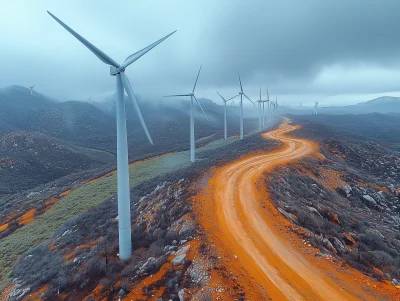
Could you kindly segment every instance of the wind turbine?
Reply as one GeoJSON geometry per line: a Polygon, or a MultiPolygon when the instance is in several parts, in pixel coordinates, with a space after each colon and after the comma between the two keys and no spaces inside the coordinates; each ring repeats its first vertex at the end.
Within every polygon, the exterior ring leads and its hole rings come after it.
{"type": "Polygon", "coordinates": [[[92,96],[88,98],[88,103],[91,104],[92,104],[92,99],[91,101],[92,97],[92,96]]]}
{"type": "Polygon", "coordinates": [[[261,99],[261,86],[260,89],[260,97],[258,101],[257,102],[259,106],[259,132],[261,132],[262,128],[263,119],[264,109],[264,100],[261,99]]]}
{"type": "Polygon", "coordinates": [[[239,93],[240,97],[240,138],[242,141],[243,137],[243,95],[251,102],[254,104],[254,102],[250,100],[250,98],[245,94],[244,94],[242,85],[240,75],[238,74],[239,81],[241,90],[240,91],[239,93]]]}
{"type": "Polygon", "coordinates": [[[30,92],[31,97],[33,94],[33,90],[35,86],[34,84],[33,86],[29,86],[30,92]]]}
{"type": "Polygon", "coordinates": [[[191,100],[190,107],[190,154],[191,162],[195,162],[195,144],[194,125],[194,112],[193,99],[195,99],[202,111],[207,120],[208,120],[208,118],[203,109],[200,103],[196,98],[194,93],[199,76],[202,66],[200,66],[196,80],[191,93],[185,94],[163,96],[166,97],[185,97],[190,96],[191,100]]]}
{"type": "Polygon", "coordinates": [[[318,101],[316,101],[315,104],[314,111],[314,115],[318,115],[318,101]]]}
{"type": "Polygon", "coordinates": [[[137,102],[132,88],[128,78],[124,73],[126,68],[163,41],[173,34],[175,31],[137,52],[126,58],[123,64],[119,64],[114,60],[84,38],[55,16],[48,12],[54,19],[98,57],[101,61],[110,66],[110,75],[116,77],[116,90],[117,98],[116,109],[117,131],[117,168],[118,190],[118,215],[119,237],[119,256],[121,260],[128,259],[132,254],[131,231],[130,200],[129,174],[128,159],[128,152],[125,103],[124,96],[124,89],[132,103],[147,137],[151,144],[153,143],[144,120],[137,102]]]}
{"type": "Polygon", "coordinates": [[[269,90],[267,86],[267,98],[268,99],[264,100],[263,105],[263,126],[265,126],[265,118],[264,107],[264,103],[267,102],[268,104],[268,109],[267,122],[270,123],[271,123],[271,116],[270,107],[269,90]]]}
{"type": "Polygon", "coordinates": [[[224,103],[224,138],[226,141],[227,137],[227,110],[226,103],[231,100],[238,96],[239,95],[236,95],[232,97],[231,98],[226,100],[219,92],[217,92],[218,94],[222,99],[224,103]]]}

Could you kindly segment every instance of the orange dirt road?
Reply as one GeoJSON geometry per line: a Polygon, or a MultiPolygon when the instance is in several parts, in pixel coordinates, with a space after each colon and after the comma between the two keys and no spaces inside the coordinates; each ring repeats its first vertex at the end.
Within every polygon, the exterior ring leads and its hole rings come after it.
{"type": "Polygon", "coordinates": [[[195,199],[199,220],[209,237],[210,244],[216,247],[229,269],[238,275],[238,281],[246,290],[246,300],[305,300],[381,300],[384,294],[390,300],[393,293],[397,293],[395,288],[387,283],[368,283],[373,281],[356,270],[347,267],[345,272],[337,269],[338,263],[315,257],[316,249],[305,246],[298,237],[289,230],[292,226],[286,219],[281,216],[269,199],[263,174],[273,168],[316,152],[316,143],[285,135],[296,129],[287,118],[278,129],[262,134],[265,138],[278,140],[283,144],[280,148],[272,152],[251,155],[222,167],[215,169],[208,181],[207,186],[195,199]]]}

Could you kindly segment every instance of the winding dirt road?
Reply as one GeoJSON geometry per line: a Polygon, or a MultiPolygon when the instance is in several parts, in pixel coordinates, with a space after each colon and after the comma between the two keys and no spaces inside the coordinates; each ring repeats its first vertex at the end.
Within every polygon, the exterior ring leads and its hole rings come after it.
{"type": "MultiPolygon", "coordinates": [[[[268,153],[252,155],[215,170],[208,182],[206,192],[202,196],[204,214],[200,214],[200,221],[203,226],[210,236],[211,243],[217,247],[219,252],[226,260],[229,269],[242,275],[241,284],[249,280],[259,293],[252,296],[252,300],[261,300],[260,296],[278,300],[375,300],[378,294],[370,294],[351,282],[356,281],[365,281],[362,274],[357,271],[335,272],[326,267],[320,267],[318,262],[313,262],[313,257],[308,257],[293,247],[293,237],[289,239],[288,231],[282,231],[282,227],[291,227],[290,223],[280,215],[269,199],[265,186],[264,173],[270,171],[275,167],[311,154],[316,151],[316,146],[313,142],[285,135],[297,128],[286,119],[279,128],[262,135],[266,138],[280,141],[282,145],[279,149],[268,153]]],[[[303,244],[297,240],[297,244],[303,244]]]]}

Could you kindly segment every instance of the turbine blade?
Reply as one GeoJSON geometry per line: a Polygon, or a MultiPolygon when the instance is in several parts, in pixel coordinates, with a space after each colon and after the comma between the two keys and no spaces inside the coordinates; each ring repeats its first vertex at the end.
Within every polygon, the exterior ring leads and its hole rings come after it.
{"type": "Polygon", "coordinates": [[[128,67],[131,64],[137,60],[142,56],[155,47],[169,37],[177,31],[175,29],[175,31],[169,34],[150,45],[135,53],[131,55],[127,58],[126,59],[123,64],[124,67],[128,67]]]}
{"type": "Polygon", "coordinates": [[[81,36],[67,25],[51,13],[47,11],[50,16],[52,17],[62,26],[74,36],[91,51],[102,61],[107,64],[113,66],[117,68],[119,67],[119,64],[103,52],[88,41],[81,36]]]}
{"type": "Polygon", "coordinates": [[[182,94],[178,95],[167,95],[162,97],[176,97],[187,96],[191,96],[191,94],[182,94]]]}
{"type": "Polygon", "coordinates": [[[260,101],[261,99],[261,86],[260,88],[260,101]]]}
{"type": "Polygon", "coordinates": [[[209,121],[209,120],[200,103],[194,95],[193,96],[200,107],[204,115],[208,121],[209,121]]]}
{"type": "Polygon", "coordinates": [[[240,76],[238,73],[239,83],[240,81],[241,92],[243,92],[243,89],[240,76]]]}
{"type": "Polygon", "coordinates": [[[200,69],[199,69],[197,77],[193,88],[192,93],[194,93],[197,83],[199,76],[202,66],[200,66],[200,69]]]}
{"type": "Polygon", "coordinates": [[[135,110],[139,118],[139,120],[141,124],[150,143],[153,144],[153,142],[143,117],[139,107],[128,77],[126,76],[124,72],[120,72],[121,77],[123,86],[127,93],[130,100],[131,100],[135,110]]]}
{"type": "Polygon", "coordinates": [[[222,95],[218,92],[216,91],[218,95],[222,98],[224,102],[226,102],[228,101],[224,99],[222,95]]]}
{"type": "Polygon", "coordinates": [[[247,95],[243,93],[244,96],[250,101],[254,104],[254,103],[247,95]]]}
{"type": "Polygon", "coordinates": [[[239,95],[236,95],[232,97],[227,100],[228,101],[233,99],[237,97],[239,95]]]}

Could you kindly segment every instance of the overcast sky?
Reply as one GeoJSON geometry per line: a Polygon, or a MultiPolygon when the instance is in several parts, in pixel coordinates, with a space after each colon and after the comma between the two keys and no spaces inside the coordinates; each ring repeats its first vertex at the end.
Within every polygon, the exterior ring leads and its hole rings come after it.
{"type": "Polygon", "coordinates": [[[346,0],[331,1],[311,0],[272,1],[262,0],[141,1],[71,0],[65,1],[43,0],[4,0],[0,12],[0,55],[1,60],[0,87],[17,84],[25,86],[35,84],[38,91],[62,100],[96,98],[115,90],[115,78],[109,75],[109,68],[47,14],[47,9],[118,62],[122,63],[126,57],[174,30],[179,30],[173,35],[129,67],[126,72],[136,92],[144,98],[157,99],[164,94],[187,93],[192,88],[199,66],[204,65],[198,83],[197,96],[218,100],[216,90],[227,97],[236,94],[239,90],[237,72],[241,75],[245,91],[251,98],[256,98],[261,84],[264,95],[267,85],[270,90],[270,95],[290,105],[297,106],[300,102],[307,105],[318,99],[321,105],[337,105],[357,103],[384,95],[400,96],[400,1],[346,0]]]}

